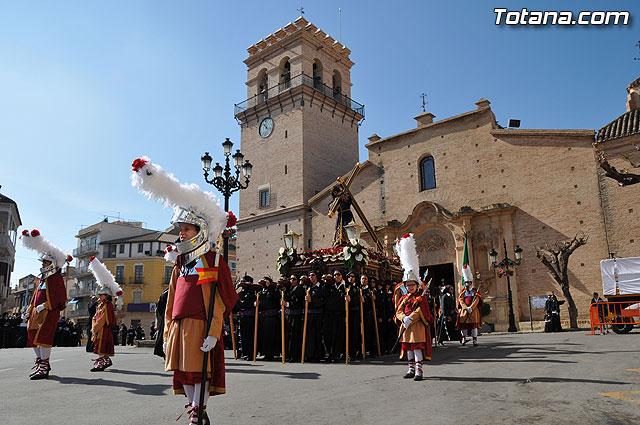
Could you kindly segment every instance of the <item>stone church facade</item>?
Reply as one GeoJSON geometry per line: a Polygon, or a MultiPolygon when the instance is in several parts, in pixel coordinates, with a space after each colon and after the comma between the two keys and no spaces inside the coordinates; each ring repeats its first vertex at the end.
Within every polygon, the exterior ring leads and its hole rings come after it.
{"type": "MultiPolygon", "coordinates": [[[[503,240],[511,259],[516,245],[524,249],[523,259],[510,280],[516,321],[529,321],[528,297],[561,292],[536,256],[534,247],[571,239],[578,233],[588,236],[588,243],[574,252],[569,263],[569,276],[580,319],[587,319],[591,293],[601,289],[599,262],[613,252],[619,257],[639,256],[640,226],[638,222],[640,185],[620,187],[599,168],[594,148],[595,130],[554,130],[504,129],[498,125],[488,100],[480,99],[470,111],[437,121],[428,111],[415,117],[417,127],[389,137],[370,136],[366,146],[369,156],[350,189],[389,253],[396,238],[409,231],[415,234],[421,266],[438,282],[459,284],[465,233],[468,238],[471,268],[493,313],[486,319],[502,331],[508,326],[507,282],[497,276],[487,256],[493,247],[503,259],[503,240]]],[[[364,107],[350,99],[349,50],[301,18],[248,48],[248,100],[236,106],[236,118],[242,126],[242,148],[247,158],[256,159],[251,187],[241,193],[237,243],[238,271],[254,275],[276,275],[275,262],[284,232],[291,230],[302,235],[305,250],[331,247],[335,221],[327,217],[327,207],[331,200],[330,190],[337,177],[346,175],[358,160],[358,121],[364,117],[364,107]],[[273,121],[272,132],[261,131],[265,117],[273,121]],[[295,83],[294,76],[302,74],[313,78],[295,83]],[[288,71],[291,84],[287,87],[282,77],[288,71]]],[[[542,312],[534,309],[533,320],[540,320],[542,312]]]]}

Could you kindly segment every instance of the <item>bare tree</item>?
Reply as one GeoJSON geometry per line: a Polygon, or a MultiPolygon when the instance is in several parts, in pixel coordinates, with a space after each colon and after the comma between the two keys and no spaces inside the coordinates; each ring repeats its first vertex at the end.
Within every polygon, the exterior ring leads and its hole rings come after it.
{"type": "Polygon", "coordinates": [[[570,283],[568,277],[568,263],[570,255],[579,247],[587,243],[588,237],[576,234],[576,236],[571,240],[555,243],[552,249],[547,243],[544,248],[540,247],[534,247],[536,251],[536,255],[547,268],[550,272],[556,282],[560,287],[568,303],[568,307],[570,323],[570,328],[577,329],[577,321],[578,311],[570,291],[570,283]]]}

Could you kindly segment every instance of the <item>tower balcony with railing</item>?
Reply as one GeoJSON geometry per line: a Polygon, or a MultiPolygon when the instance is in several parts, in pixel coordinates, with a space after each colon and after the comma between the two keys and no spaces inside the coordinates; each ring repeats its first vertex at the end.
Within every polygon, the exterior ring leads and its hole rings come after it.
{"type": "Polygon", "coordinates": [[[303,73],[295,76],[275,86],[266,88],[261,92],[239,103],[234,105],[234,115],[239,121],[244,122],[250,115],[251,109],[263,106],[267,109],[274,108],[281,109],[284,102],[292,101],[294,103],[299,102],[304,99],[312,104],[317,102],[327,108],[336,109],[339,104],[348,110],[353,111],[351,114],[359,121],[363,119],[365,114],[365,109],[364,105],[343,94],[339,88],[330,87],[321,81],[303,73]],[[313,89],[309,96],[303,96],[303,88],[313,89]]]}

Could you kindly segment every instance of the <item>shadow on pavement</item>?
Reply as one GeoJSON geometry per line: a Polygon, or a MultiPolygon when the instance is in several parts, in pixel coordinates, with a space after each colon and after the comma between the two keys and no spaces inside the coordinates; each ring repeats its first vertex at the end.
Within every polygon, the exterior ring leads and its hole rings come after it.
{"type": "Polygon", "coordinates": [[[167,373],[144,371],[122,370],[118,369],[110,368],[108,372],[109,373],[115,373],[127,375],[137,375],[148,376],[152,375],[171,378],[172,374],[167,372],[167,373]]]}
{"type": "Polygon", "coordinates": [[[286,377],[293,379],[319,379],[320,375],[319,373],[311,372],[304,372],[300,373],[283,371],[256,370],[248,369],[236,369],[232,367],[226,367],[225,370],[228,373],[252,374],[267,375],[278,375],[286,377]]]}
{"type": "Polygon", "coordinates": [[[537,382],[552,383],[565,383],[569,382],[578,383],[598,384],[617,385],[627,385],[631,383],[627,382],[611,381],[589,379],[571,378],[547,377],[536,377],[524,379],[520,378],[479,377],[465,377],[437,376],[424,376],[425,381],[426,380],[457,381],[464,382],[472,381],[479,382],[511,382],[525,384],[537,382]]]}
{"type": "Polygon", "coordinates": [[[167,394],[171,389],[171,385],[137,384],[128,382],[108,380],[100,378],[96,379],[91,379],[67,377],[61,377],[50,375],[49,380],[58,382],[62,384],[69,384],[95,386],[121,387],[127,389],[129,393],[140,395],[148,395],[159,396],[167,394]]]}

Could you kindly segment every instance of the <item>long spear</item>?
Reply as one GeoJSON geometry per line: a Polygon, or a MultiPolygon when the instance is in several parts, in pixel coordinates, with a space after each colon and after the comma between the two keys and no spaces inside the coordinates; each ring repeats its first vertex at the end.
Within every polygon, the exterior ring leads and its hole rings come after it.
{"type": "Polygon", "coordinates": [[[284,289],[283,289],[279,292],[281,292],[281,343],[282,361],[283,365],[285,362],[285,308],[284,293],[284,289]]]}
{"type": "Polygon", "coordinates": [[[365,335],[364,330],[363,309],[363,303],[362,288],[359,288],[360,296],[360,322],[361,334],[362,342],[361,346],[362,354],[362,358],[364,361],[365,357],[365,335]]]}
{"type": "Polygon", "coordinates": [[[235,337],[235,332],[233,320],[233,315],[232,313],[229,317],[230,321],[230,328],[232,343],[233,352],[234,356],[234,360],[237,360],[236,342],[235,337]]]}
{"type": "Polygon", "coordinates": [[[346,296],[348,295],[350,288],[345,285],[345,322],[346,326],[345,339],[345,364],[349,364],[349,307],[348,302],[346,296]]]}
{"type": "Polygon", "coordinates": [[[379,337],[378,328],[377,315],[375,301],[374,296],[375,298],[375,296],[372,290],[371,292],[372,304],[373,309],[374,323],[375,332],[376,340],[377,347],[378,357],[381,357],[381,351],[379,337]]]}
{"type": "MultiPolygon", "coordinates": [[[[304,364],[305,355],[306,343],[307,327],[308,307],[309,301],[308,301],[305,296],[305,310],[304,319],[303,336],[302,347],[301,364],[304,364]]],[[[306,290],[306,294],[307,298],[309,296],[310,288],[306,290]]]]}
{"type": "Polygon", "coordinates": [[[259,301],[260,293],[259,291],[256,296],[255,316],[254,323],[254,331],[253,352],[253,359],[254,363],[256,361],[257,351],[258,329],[259,306],[259,301]]]}
{"type": "MultiPolygon", "coordinates": [[[[197,420],[198,425],[202,425],[203,420],[202,407],[204,403],[204,393],[206,386],[207,371],[208,369],[209,351],[204,351],[201,379],[201,386],[199,394],[199,401],[198,422],[197,420]]],[[[206,327],[205,340],[208,336],[211,325],[215,304],[215,294],[217,287],[217,281],[212,281],[211,286],[209,304],[209,308],[206,327]]],[[[216,253],[216,260],[219,260],[220,254],[216,253]]],[[[213,369],[212,371],[212,377],[213,375],[213,369]]]]}

